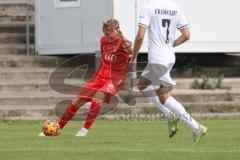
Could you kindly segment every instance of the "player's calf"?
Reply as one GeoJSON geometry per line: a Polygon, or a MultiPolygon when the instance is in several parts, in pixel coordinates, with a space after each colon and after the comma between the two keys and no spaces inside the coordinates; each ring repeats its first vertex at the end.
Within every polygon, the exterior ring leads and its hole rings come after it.
{"type": "Polygon", "coordinates": [[[84,127],[79,131],[78,132],[76,135],[78,137],[83,137],[87,136],[88,132],[89,128],[90,129],[98,115],[100,111],[100,107],[104,101],[105,97],[105,94],[102,92],[100,91],[96,93],[91,103],[91,105],[89,109],[89,110],[86,120],[84,124],[84,127]]]}
{"type": "Polygon", "coordinates": [[[65,127],[64,126],[69,122],[67,121],[70,121],[81,106],[87,102],[86,100],[82,99],[74,99],[76,100],[72,100],[74,101],[67,107],[62,115],[61,119],[58,122],[59,125],[61,129],[65,127]]]}

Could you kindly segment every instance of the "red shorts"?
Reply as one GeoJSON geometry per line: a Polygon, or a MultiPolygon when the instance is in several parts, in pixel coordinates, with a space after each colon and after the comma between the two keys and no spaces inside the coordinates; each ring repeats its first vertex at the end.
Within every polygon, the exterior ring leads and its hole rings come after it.
{"type": "MultiPolygon", "coordinates": [[[[109,102],[110,101],[112,96],[113,96],[123,87],[124,81],[125,80],[120,79],[116,81],[116,83],[113,83],[111,79],[106,78],[96,78],[95,81],[91,82],[85,84],[83,88],[81,88],[77,96],[78,99],[84,99],[88,101],[92,101],[93,98],[95,93],[98,91],[101,91],[105,93],[105,98],[104,100],[105,102],[109,102]]],[[[113,81],[115,82],[115,80],[113,81]]]]}

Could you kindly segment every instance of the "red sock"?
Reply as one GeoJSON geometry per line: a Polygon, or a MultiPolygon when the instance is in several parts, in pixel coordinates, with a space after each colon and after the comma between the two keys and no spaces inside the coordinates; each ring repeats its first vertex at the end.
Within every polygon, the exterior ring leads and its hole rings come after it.
{"type": "Polygon", "coordinates": [[[61,129],[69,122],[67,121],[70,121],[77,111],[78,110],[78,106],[74,104],[69,105],[68,107],[64,112],[61,118],[58,122],[59,125],[61,129]]]}
{"type": "Polygon", "coordinates": [[[95,119],[98,115],[100,110],[100,107],[101,103],[93,101],[92,101],[91,105],[89,109],[89,110],[84,126],[84,128],[89,129],[92,125],[95,119]]]}

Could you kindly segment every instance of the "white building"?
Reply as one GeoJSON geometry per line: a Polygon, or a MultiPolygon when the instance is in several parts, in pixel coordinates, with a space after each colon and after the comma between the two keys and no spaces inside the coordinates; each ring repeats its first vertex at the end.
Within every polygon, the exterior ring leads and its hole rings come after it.
{"type": "MultiPolygon", "coordinates": [[[[93,53],[99,50],[99,40],[102,34],[101,26],[103,21],[112,17],[116,18],[120,21],[123,32],[132,42],[136,34],[137,28],[138,11],[147,0],[35,0],[36,12],[36,49],[38,53],[44,55],[67,54],[78,54],[93,53]]],[[[240,19],[239,21],[240,12],[239,8],[240,4],[240,0],[173,0],[183,9],[189,21],[191,28],[191,38],[190,42],[181,46],[176,48],[176,52],[193,53],[217,53],[221,52],[226,53],[240,53],[240,19]]],[[[142,52],[147,52],[147,37],[141,51],[142,52]]]]}

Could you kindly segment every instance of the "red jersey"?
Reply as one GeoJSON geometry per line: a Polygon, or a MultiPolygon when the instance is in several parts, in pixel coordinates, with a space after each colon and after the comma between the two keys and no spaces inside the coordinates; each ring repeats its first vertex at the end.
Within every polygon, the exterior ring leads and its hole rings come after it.
{"type": "Polygon", "coordinates": [[[116,94],[123,86],[126,76],[128,70],[128,66],[129,54],[126,50],[122,48],[122,42],[120,39],[116,39],[109,41],[107,40],[105,36],[101,38],[101,64],[98,70],[98,71],[92,80],[94,80],[93,81],[86,84],[84,86],[79,92],[78,94],[78,98],[86,99],[87,101],[91,101],[94,95],[97,91],[101,91],[105,93],[106,93],[105,102],[109,102],[112,96],[116,94]]]}
{"type": "Polygon", "coordinates": [[[96,75],[98,76],[106,78],[110,78],[112,79],[113,77],[118,78],[122,77],[122,78],[126,77],[127,72],[128,70],[128,66],[129,54],[126,50],[122,48],[122,41],[119,39],[115,39],[108,41],[106,37],[104,35],[101,39],[101,63],[98,74],[96,75]]]}

